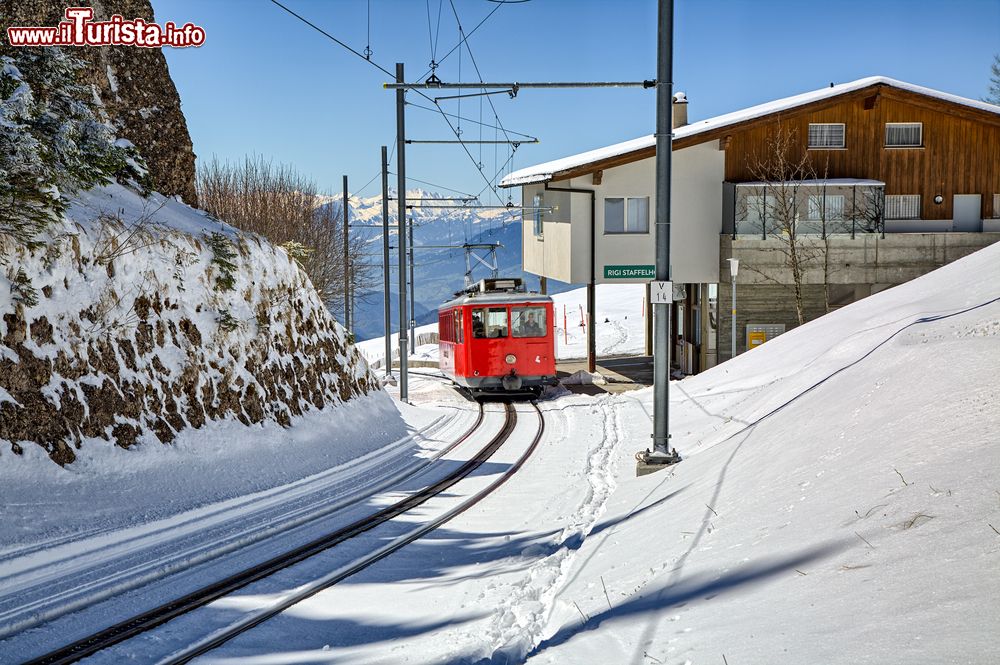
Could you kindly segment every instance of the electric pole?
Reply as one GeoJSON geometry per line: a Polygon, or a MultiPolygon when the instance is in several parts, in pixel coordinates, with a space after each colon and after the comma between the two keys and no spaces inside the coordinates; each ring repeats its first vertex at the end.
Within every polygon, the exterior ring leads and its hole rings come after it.
{"type": "Polygon", "coordinates": [[[389,252],[388,187],[388,167],[387,146],[381,146],[382,182],[382,222],[383,244],[383,275],[384,297],[384,330],[385,352],[384,368],[386,377],[390,377],[392,360],[391,345],[390,276],[389,263],[390,259],[389,252]]]}
{"type": "Polygon", "coordinates": [[[349,224],[348,201],[348,175],[343,175],[343,197],[342,201],[343,213],[343,259],[344,281],[344,327],[349,333],[351,329],[350,292],[351,275],[349,259],[349,224]]]}
{"type": "MultiPolygon", "coordinates": [[[[656,102],[656,163],[655,167],[656,227],[655,246],[656,250],[655,279],[660,282],[670,282],[670,211],[672,140],[672,66],[673,0],[659,0],[658,11],[656,102]]],[[[649,465],[668,464],[680,461],[675,452],[670,452],[669,412],[670,346],[670,319],[672,302],[654,304],[654,396],[653,451],[645,455],[644,462],[649,465]]]]}
{"type": "MultiPolygon", "coordinates": [[[[400,399],[405,402],[408,398],[407,320],[406,283],[406,237],[405,222],[406,218],[405,149],[405,89],[401,87],[396,90],[397,148],[397,181],[399,268],[399,315],[400,399]]],[[[396,83],[404,83],[404,63],[396,63],[396,83]]]]}
{"type": "Polygon", "coordinates": [[[413,229],[413,219],[411,217],[407,226],[408,230],[409,292],[409,308],[410,318],[408,323],[409,327],[410,350],[410,354],[414,355],[417,342],[415,334],[415,292],[414,269],[414,252],[413,229]]]}

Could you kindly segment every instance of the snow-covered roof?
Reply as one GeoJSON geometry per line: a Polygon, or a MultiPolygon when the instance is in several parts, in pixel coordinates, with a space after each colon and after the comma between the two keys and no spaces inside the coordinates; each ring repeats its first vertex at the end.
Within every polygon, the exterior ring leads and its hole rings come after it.
{"type": "MultiPolygon", "coordinates": [[[[873,76],[776,100],[726,114],[688,124],[673,130],[673,137],[675,141],[823,100],[876,85],[883,85],[1000,115],[1000,106],[951,94],[882,76],[873,76]]],[[[501,181],[500,187],[511,187],[549,181],[556,174],[597,162],[655,148],[655,135],[642,137],[536,165],[513,172],[501,181]]]]}

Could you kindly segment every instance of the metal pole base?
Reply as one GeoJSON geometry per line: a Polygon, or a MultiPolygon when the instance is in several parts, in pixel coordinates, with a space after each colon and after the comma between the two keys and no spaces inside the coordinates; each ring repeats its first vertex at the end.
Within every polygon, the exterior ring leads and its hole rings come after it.
{"type": "Polygon", "coordinates": [[[636,473],[637,477],[650,474],[680,462],[681,458],[675,449],[667,453],[647,450],[636,453],[637,466],[636,464],[636,473]]]}

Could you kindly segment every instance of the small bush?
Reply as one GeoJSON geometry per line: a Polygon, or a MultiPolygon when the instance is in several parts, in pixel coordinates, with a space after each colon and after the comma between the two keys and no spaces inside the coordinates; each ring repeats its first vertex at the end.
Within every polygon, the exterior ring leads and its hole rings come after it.
{"type": "Polygon", "coordinates": [[[237,267],[233,260],[237,257],[231,240],[225,235],[218,232],[214,232],[206,237],[206,241],[213,254],[212,263],[217,266],[219,273],[215,283],[215,288],[220,291],[232,291],[235,287],[235,275],[237,267]]]}
{"type": "Polygon", "coordinates": [[[22,303],[28,307],[32,307],[38,304],[38,293],[23,268],[19,268],[17,272],[11,279],[11,292],[14,296],[14,300],[22,303]]]}
{"type": "Polygon", "coordinates": [[[237,319],[226,309],[221,309],[217,321],[220,329],[228,333],[236,330],[241,327],[241,322],[237,319]]]}
{"type": "Polygon", "coordinates": [[[19,49],[13,57],[0,57],[0,231],[31,250],[41,244],[37,237],[66,211],[66,195],[116,180],[148,192],[149,176],[138,153],[129,142],[116,140],[112,128],[100,119],[103,111],[90,86],[81,85],[76,79],[85,64],[55,47],[19,49]]]}

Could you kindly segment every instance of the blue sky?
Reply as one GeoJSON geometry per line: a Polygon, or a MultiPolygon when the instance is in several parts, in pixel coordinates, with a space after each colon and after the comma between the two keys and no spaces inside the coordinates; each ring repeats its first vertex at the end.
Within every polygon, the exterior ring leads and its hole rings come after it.
{"type": "MultiPolygon", "coordinates": [[[[165,51],[199,159],[236,159],[253,152],[297,167],[326,191],[340,191],[342,174],[349,175],[352,193],[379,172],[379,145],[392,145],[395,134],[394,95],[380,86],[389,77],[265,0],[153,0],[157,21],[196,22],[208,31],[203,48],[165,51]]],[[[688,93],[690,120],[701,119],[781,97],[873,75],[884,75],[972,98],[985,96],[993,54],[1000,52],[1000,0],[831,0],[825,1],[679,0],[675,1],[674,88],[688,93]]],[[[484,79],[493,81],[638,80],[655,77],[656,0],[533,0],[501,6],[467,42],[484,79]]],[[[541,138],[540,145],[522,145],[513,158],[514,169],[653,132],[654,92],[622,89],[588,90],[523,90],[515,100],[499,95],[492,98],[504,127],[541,138]]],[[[432,57],[431,35],[436,36],[438,60],[459,41],[456,20],[448,0],[282,0],[284,4],[361,52],[370,42],[374,61],[392,72],[396,61],[405,62],[409,81],[424,73],[432,57]],[[434,28],[428,31],[428,8],[434,28]]],[[[472,147],[473,162],[459,146],[407,146],[408,174],[461,192],[478,193],[488,185],[473,161],[481,163],[489,179],[507,159],[506,148],[472,147]]],[[[413,139],[455,138],[439,114],[409,107],[406,133],[413,139]]],[[[445,81],[477,80],[468,51],[462,48],[443,61],[437,75],[445,81]]],[[[498,5],[488,0],[453,0],[467,32],[498,5]]],[[[494,124],[490,105],[476,98],[462,100],[461,115],[494,124]]],[[[479,126],[463,122],[463,137],[479,139],[479,126]]],[[[381,186],[376,178],[363,193],[374,196],[381,186]]],[[[494,129],[484,129],[482,139],[494,139],[494,129]]],[[[451,100],[445,110],[457,112],[457,102],[451,100]]]]}

